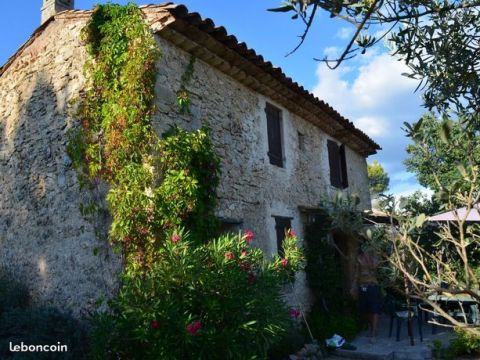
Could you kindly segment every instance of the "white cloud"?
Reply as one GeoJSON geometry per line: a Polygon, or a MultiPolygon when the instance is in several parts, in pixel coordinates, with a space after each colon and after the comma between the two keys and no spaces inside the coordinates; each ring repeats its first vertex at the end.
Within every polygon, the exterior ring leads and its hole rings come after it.
{"type": "Polygon", "coordinates": [[[334,58],[338,57],[338,56],[340,52],[339,48],[335,46],[333,46],[325,48],[323,52],[324,54],[325,55],[330,58],[334,58]]]}
{"type": "Polygon", "coordinates": [[[415,89],[417,85],[416,81],[401,75],[408,70],[404,63],[398,61],[388,54],[374,55],[368,63],[357,68],[357,76],[351,82],[343,79],[347,73],[353,70],[350,68],[337,70],[333,71],[327,68],[324,64],[320,64],[317,70],[318,84],[313,88],[313,93],[320,98],[328,102],[342,112],[346,112],[350,116],[357,116],[364,111],[368,109],[384,108],[394,103],[402,102],[404,97],[412,98],[415,89]]]}
{"type": "Polygon", "coordinates": [[[352,93],[357,100],[359,105],[368,108],[377,106],[388,101],[398,101],[400,96],[406,93],[411,94],[415,89],[417,85],[416,81],[401,75],[409,70],[404,63],[397,60],[389,54],[383,54],[373,58],[371,62],[359,68],[359,75],[355,80],[352,87],[352,93]]]}
{"type": "Polygon", "coordinates": [[[403,162],[406,156],[405,148],[409,141],[401,129],[404,121],[416,121],[423,114],[424,110],[421,106],[420,94],[414,92],[417,85],[415,80],[402,76],[408,69],[404,63],[398,61],[390,55],[373,50],[366,56],[360,56],[346,62],[337,69],[332,71],[323,64],[319,64],[316,74],[318,81],[312,92],[318,97],[328,103],[376,141],[383,149],[376,155],[371,157],[368,161],[377,160],[383,164],[391,179],[391,192],[398,194],[406,194],[421,189],[414,176],[406,172],[403,162]]]}
{"type": "Polygon", "coordinates": [[[402,171],[402,172],[395,173],[391,178],[392,180],[399,181],[404,181],[402,182],[408,181],[415,177],[416,176],[412,173],[406,171],[402,171]]]}
{"type": "Polygon", "coordinates": [[[336,37],[341,39],[344,40],[348,39],[348,38],[352,37],[354,31],[353,27],[344,27],[339,29],[336,35],[336,37]]]}
{"type": "Polygon", "coordinates": [[[363,131],[368,134],[375,137],[384,137],[388,132],[389,123],[385,119],[378,117],[374,117],[366,116],[355,119],[355,125],[363,131]]]}
{"type": "Polygon", "coordinates": [[[419,185],[415,186],[413,186],[409,184],[407,189],[404,189],[400,191],[394,191],[390,192],[396,197],[394,198],[399,199],[402,197],[406,197],[412,195],[417,191],[419,191],[424,195],[425,195],[430,198],[434,193],[432,190],[423,187],[419,185]]]}

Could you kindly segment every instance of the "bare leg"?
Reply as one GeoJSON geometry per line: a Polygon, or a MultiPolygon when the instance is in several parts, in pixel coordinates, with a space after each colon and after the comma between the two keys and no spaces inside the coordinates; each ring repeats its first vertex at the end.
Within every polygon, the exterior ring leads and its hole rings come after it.
{"type": "Polygon", "coordinates": [[[371,333],[372,337],[376,337],[378,334],[378,325],[379,315],[377,314],[372,314],[371,321],[371,333]]]}

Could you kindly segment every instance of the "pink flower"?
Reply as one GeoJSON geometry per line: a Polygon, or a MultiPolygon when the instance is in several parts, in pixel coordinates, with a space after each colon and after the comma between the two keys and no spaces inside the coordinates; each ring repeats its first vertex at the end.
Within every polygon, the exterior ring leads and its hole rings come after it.
{"type": "Polygon", "coordinates": [[[284,258],[282,258],[281,260],[281,264],[284,268],[285,267],[288,265],[288,259],[284,258]]]}
{"type": "Polygon", "coordinates": [[[197,320],[187,325],[186,328],[187,332],[192,335],[196,335],[197,332],[202,328],[202,324],[201,322],[197,320]]]}
{"type": "Polygon", "coordinates": [[[289,229],[287,233],[287,236],[290,238],[295,238],[297,235],[295,231],[296,230],[290,229],[289,229]]]}
{"type": "Polygon", "coordinates": [[[176,243],[181,240],[181,236],[175,233],[171,236],[171,241],[174,243],[176,243]]]}
{"type": "Polygon", "coordinates": [[[252,231],[248,230],[250,231],[245,232],[244,237],[245,241],[248,243],[250,243],[253,239],[254,235],[252,231]]]}
{"type": "Polygon", "coordinates": [[[300,315],[301,314],[299,310],[295,308],[291,308],[289,311],[289,315],[293,318],[298,318],[300,315]]]}
{"type": "Polygon", "coordinates": [[[241,257],[247,257],[248,253],[246,250],[242,250],[241,253],[241,257]]]}
{"type": "Polygon", "coordinates": [[[159,329],[160,327],[160,323],[156,320],[152,320],[150,325],[152,329],[159,329]]]}
{"type": "Polygon", "coordinates": [[[225,255],[225,259],[229,260],[233,260],[235,258],[234,254],[230,251],[226,252],[225,251],[224,257],[225,255]]]}

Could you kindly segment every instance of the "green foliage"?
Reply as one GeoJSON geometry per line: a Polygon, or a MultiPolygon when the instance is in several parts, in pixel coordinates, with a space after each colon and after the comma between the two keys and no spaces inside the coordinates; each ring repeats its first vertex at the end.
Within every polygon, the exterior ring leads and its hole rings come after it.
{"type": "Polygon", "coordinates": [[[326,212],[316,214],[316,221],[307,226],[305,233],[305,239],[306,247],[305,251],[306,263],[305,271],[309,287],[314,295],[315,301],[307,320],[314,337],[320,340],[330,337],[335,333],[351,339],[360,329],[354,302],[345,292],[343,288],[343,271],[337,251],[327,240],[332,229],[332,220],[326,212]]]}
{"type": "Polygon", "coordinates": [[[395,53],[406,62],[410,69],[410,77],[423,81],[424,105],[430,110],[434,109],[442,113],[454,107],[460,113],[469,113],[475,116],[469,118],[470,124],[478,127],[478,111],[480,91],[479,92],[480,80],[478,49],[479,26],[478,21],[478,11],[480,7],[480,2],[469,0],[454,1],[450,0],[442,2],[431,2],[433,10],[428,16],[428,21],[420,21],[414,17],[404,22],[402,27],[392,35],[391,40],[395,45],[395,53]],[[441,12],[441,8],[450,10],[441,12]]]}
{"type": "Polygon", "coordinates": [[[315,221],[308,225],[305,231],[306,255],[306,275],[309,286],[316,298],[334,312],[341,309],[344,305],[341,299],[346,299],[344,295],[342,287],[343,281],[343,273],[339,256],[341,256],[332,242],[333,236],[331,236],[333,231],[339,231],[350,236],[358,236],[363,227],[363,220],[361,212],[358,210],[359,198],[357,194],[349,194],[345,195],[338,191],[333,200],[324,199],[319,206],[321,210],[315,214],[315,221]]]}
{"type": "Polygon", "coordinates": [[[278,341],[272,345],[268,352],[268,359],[273,360],[288,359],[290,355],[295,353],[304,346],[306,342],[311,341],[308,335],[304,333],[296,326],[290,328],[288,332],[278,341]]]}
{"type": "Polygon", "coordinates": [[[353,340],[361,329],[359,318],[354,314],[354,309],[350,308],[351,313],[329,312],[317,307],[313,307],[310,313],[307,320],[311,330],[315,338],[321,341],[329,338],[336,334],[340,335],[348,340],[353,340]]]}
{"type": "Polygon", "coordinates": [[[196,61],[196,57],[192,55],[190,58],[189,64],[187,66],[184,73],[181,78],[181,84],[180,88],[177,92],[177,104],[181,113],[190,113],[190,95],[187,87],[192,79],[194,71],[194,66],[196,61]]]}
{"type": "Polygon", "coordinates": [[[328,243],[327,239],[331,230],[330,226],[331,222],[326,214],[322,215],[318,214],[316,221],[307,226],[304,239],[306,246],[305,253],[306,261],[306,265],[305,269],[308,283],[311,290],[316,299],[320,299],[324,297],[329,297],[333,305],[337,303],[334,299],[338,296],[341,289],[341,271],[339,262],[335,258],[335,248],[328,243]]]}
{"type": "Polygon", "coordinates": [[[480,66],[478,54],[478,39],[480,35],[478,23],[479,0],[412,1],[402,0],[378,0],[340,1],[320,0],[316,1],[296,0],[282,0],[281,6],[270,10],[280,13],[287,13],[295,20],[301,20],[305,27],[295,51],[301,46],[315,23],[315,18],[328,19],[323,15],[347,21],[349,26],[353,25],[351,38],[347,40],[341,55],[333,59],[326,57],[318,60],[323,61],[331,68],[336,68],[344,61],[365,53],[367,49],[385,38],[392,49],[392,54],[401,59],[410,67],[410,72],[404,75],[417,80],[423,93],[423,102],[426,108],[443,113],[454,108],[459,113],[468,115],[467,122],[478,130],[480,125],[478,110],[480,102],[480,66]]]}
{"type": "Polygon", "coordinates": [[[154,89],[156,78],[155,63],[159,55],[155,41],[148,26],[144,21],[142,13],[135,4],[131,3],[125,6],[111,4],[97,5],[89,22],[83,30],[82,35],[86,43],[90,59],[85,68],[88,84],[86,93],[80,105],[78,114],[84,130],[84,139],[86,144],[85,155],[90,175],[94,177],[98,176],[115,184],[122,181],[115,181],[117,176],[122,172],[124,167],[132,164],[141,165],[146,161],[145,157],[151,152],[153,133],[150,122],[150,116],[154,109],[154,89]]]}
{"type": "Polygon", "coordinates": [[[154,180],[151,154],[152,154],[155,135],[150,122],[150,117],[154,109],[154,89],[156,78],[155,63],[159,55],[155,41],[148,26],[144,21],[142,13],[134,3],[124,6],[109,4],[97,6],[82,33],[90,58],[85,67],[87,87],[79,107],[77,115],[81,123],[81,129],[71,134],[67,150],[82,179],[96,180],[101,179],[109,184],[110,188],[107,200],[113,220],[110,232],[111,241],[122,246],[127,255],[134,255],[138,263],[144,263],[149,258],[146,254],[155,243],[154,227],[151,223],[151,215],[153,211],[153,202],[148,193],[154,180]]]}
{"type": "Polygon", "coordinates": [[[277,256],[267,262],[260,249],[250,247],[244,235],[226,235],[199,246],[191,242],[187,233],[180,231],[170,234],[170,240],[158,248],[158,260],[149,271],[142,275],[127,273],[118,297],[111,302],[111,312],[98,315],[95,320],[92,336],[93,358],[103,359],[263,359],[271,345],[280,339],[290,325],[289,312],[282,299],[281,290],[282,284],[291,280],[301,265],[301,254],[296,245],[296,237],[290,236],[284,242],[285,258],[281,259],[277,256]]]}
{"type": "Polygon", "coordinates": [[[377,196],[379,194],[383,193],[388,190],[390,180],[388,175],[378,161],[374,160],[372,163],[368,164],[367,171],[368,169],[368,174],[370,194],[373,196],[377,196]]]}
{"type": "Polygon", "coordinates": [[[362,215],[358,208],[360,201],[358,194],[354,193],[343,194],[341,191],[338,191],[333,200],[325,199],[320,203],[320,208],[324,210],[328,216],[331,223],[330,225],[331,229],[337,229],[347,234],[353,234],[359,231],[363,226],[363,220],[362,215]]]}
{"type": "Polygon", "coordinates": [[[162,183],[155,189],[156,207],[164,222],[164,226],[168,228],[183,225],[190,233],[192,238],[199,242],[205,241],[215,235],[215,231],[218,225],[213,213],[216,205],[216,189],[219,183],[220,171],[220,160],[213,150],[213,146],[210,140],[208,131],[204,128],[194,132],[187,132],[177,127],[175,127],[165,134],[157,149],[160,154],[158,168],[162,175],[162,183]]]}
{"type": "Polygon", "coordinates": [[[450,341],[449,347],[445,347],[440,340],[434,340],[432,344],[432,357],[436,360],[454,360],[460,358],[458,357],[476,359],[480,353],[480,338],[459,328],[455,328],[456,337],[450,341]]]}
{"type": "Polygon", "coordinates": [[[457,191],[466,191],[470,186],[466,172],[472,165],[480,162],[480,152],[479,139],[476,133],[471,131],[461,120],[455,121],[445,117],[441,120],[431,114],[427,114],[418,122],[412,125],[406,124],[407,135],[412,138],[413,144],[407,146],[408,159],[404,162],[408,170],[416,174],[419,183],[438,192],[453,193],[457,191]]]}
{"type": "Polygon", "coordinates": [[[423,213],[428,216],[434,215],[440,211],[440,205],[435,197],[427,195],[421,191],[416,191],[412,194],[407,196],[403,196],[399,198],[398,205],[400,213],[409,216],[416,216],[423,213]]]}
{"type": "Polygon", "coordinates": [[[448,353],[452,355],[457,357],[463,355],[480,355],[480,337],[474,335],[460,328],[455,328],[455,332],[457,336],[450,344],[448,351],[448,353]]]}
{"type": "Polygon", "coordinates": [[[436,360],[438,360],[442,359],[442,355],[444,351],[443,346],[441,341],[437,339],[433,339],[431,344],[430,347],[432,351],[432,358],[436,360]]]}
{"type": "Polygon", "coordinates": [[[76,130],[70,129],[67,133],[67,137],[68,141],[67,142],[66,151],[72,161],[72,164],[75,169],[82,168],[84,165],[84,160],[86,148],[84,141],[84,136],[81,128],[76,130]]]}
{"type": "MultiPolygon", "coordinates": [[[[154,262],[156,249],[164,240],[165,231],[181,225],[191,231],[193,240],[204,241],[216,232],[216,222],[213,216],[216,198],[215,189],[219,180],[219,161],[213,150],[207,131],[203,129],[189,133],[175,127],[159,140],[151,126],[150,117],[154,110],[154,88],[156,77],[155,63],[159,55],[155,41],[136,4],[124,6],[109,4],[96,7],[91,19],[82,32],[91,58],[85,69],[88,86],[77,113],[83,127],[77,131],[71,133],[67,150],[80,174],[80,179],[92,181],[101,179],[109,184],[107,201],[112,220],[109,236],[111,242],[121,248],[127,257],[127,267],[143,268],[154,262]]],[[[195,59],[193,57],[182,79],[182,88],[185,89],[192,76],[195,59]]],[[[94,204],[88,204],[82,208],[91,216],[99,207],[94,204]]]]}
{"type": "MultiPolygon", "coordinates": [[[[154,110],[155,62],[159,55],[154,39],[143,20],[141,11],[133,3],[126,6],[108,4],[97,6],[83,33],[91,57],[85,69],[88,87],[78,112],[82,127],[80,131],[72,135],[69,147],[77,169],[93,181],[102,180],[109,185],[107,200],[112,220],[109,236],[112,242],[122,247],[126,258],[126,269],[119,295],[110,302],[110,311],[95,315],[91,340],[93,357],[101,359],[147,359],[252,358],[264,358],[270,346],[284,334],[289,325],[289,314],[282,299],[282,285],[292,280],[303,259],[293,234],[289,233],[284,242],[284,259],[276,257],[267,261],[260,250],[248,248],[249,237],[226,236],[207,242],[216,234],[216,222],[213,216],[219,179],[219,162],[205,129],[190,133],[174,127],[159,140],[151,126],[150,117],[154,110]],[[183,227],[187,232],[175,230],[183,227]]],[[[182,91],[186,97],[179,105],[185,110],[189,104],[187,86],[192,77],[195,60],[193,56],[182,78],[182,91]]],[[[88,204],[81,209],[90,217],[96,205],[88,204]]]]}

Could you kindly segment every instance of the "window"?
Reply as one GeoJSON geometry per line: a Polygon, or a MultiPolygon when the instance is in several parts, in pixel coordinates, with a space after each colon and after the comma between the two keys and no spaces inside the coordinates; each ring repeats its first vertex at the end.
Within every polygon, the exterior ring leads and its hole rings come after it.
{"type": "Polygon", "coordinates": [[[299,132],[298,133],[298,146],[300,151],[304,151],[305,149],[305,135],[303,133],[299,132]]]}
{"type": "Polygon", "coordinates": [[[291,218],[288,217],[284,217],[274,216],[275,221],[275,225],[277,244],[277,250],[279,255],[283,257],[284,253],[282,244],[285,237],[285,234],[288,229],[291,229],[291,218]]]}
{"type": "Polygon", "coordinates": [[[221,217],[216,217],[219,222],[219,233],[222,234],[233,233],[237,233],[242,230],[243,219],[239,219],[227,218],[221,217]]]}
{"type": "Polygon", "coordinates": [[[337,188],[343,189],[348,187],[348,182],[346,161],[345,152],[345,145],[338,146],[336,142],[331,140],[327,140],[328,154],[329,158],[330,176],[331,185],[337,188]]]}
{"type": "Polygon", "coordinates": [[[267,119],[268,146],[268,153],[269,159],[271,164],[281,167],[283,167],[282,143],[281,132],[281,121],[282,117],[281,110],[268,103],[267,102],[265,110],[267,119]]]}

